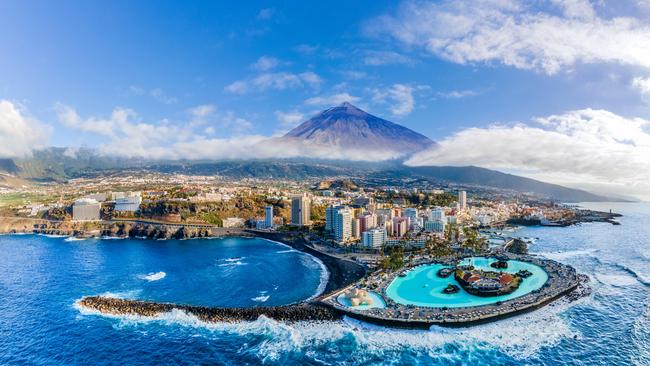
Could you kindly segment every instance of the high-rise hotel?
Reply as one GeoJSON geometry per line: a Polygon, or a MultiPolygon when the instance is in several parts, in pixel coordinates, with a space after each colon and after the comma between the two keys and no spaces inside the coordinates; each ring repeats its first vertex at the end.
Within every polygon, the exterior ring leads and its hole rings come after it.
{"type": "Polygon", "coordinates": [[[291,210],[291,224],[297,226],[307,226],[311,224],[311,202],[309,198],[305,193],[301,195],[297,195],[292,197],[291,210]]]}

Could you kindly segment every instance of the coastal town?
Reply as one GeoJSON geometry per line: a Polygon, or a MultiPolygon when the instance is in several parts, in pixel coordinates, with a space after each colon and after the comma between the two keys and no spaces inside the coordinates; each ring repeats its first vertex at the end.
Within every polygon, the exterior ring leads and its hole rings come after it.
{"type": "Polygon", "coordinates": [[[346,251],[365,253],[381,252],[387,248],[400,247],[408,251],[432,247],[439,251],[474,249],[504,242],[504,229],[518,225],[565,226],[582,222],[605,221],[615,224],[616,213],[584,210],[576,206],[525,195],[508,196],[507,192],[487,192],[476,187],[424,186],[394,182],[389,185],[365,185],[348,178],[304,181],[263,179],[228,180],[213,176],[149,174],[72,179],[65,183],[52,183],[4,190],[0,195],[0,217],[31,220],[44,224],[36,229],[59,231],[81,236],[102,236],[102,225],[121,222],[133,222],[212,229],[221,228],[253,229],[270,231],[302,230],[327,245],[346,251]]]}
{"type": "MultiPolygon", "coordinates": [[[[186,308],[216,319],[231,317],[230,321],[262,315],[283,319],[302,320],[321,316],[328,319],[344,314],[385,325],[425,327],[430,324],[469,324],[507,316],[537,308],[564,295],[588,293],[586,279],[569,266],[528,255],[528,248],[536,238],[520,238],[513,234],[519,225],[566,226],[583,222],[600,221],[617,224],[615,213],[584,210],[576,206],[525,196],[514,199],[503,194],[486,195],[485,191],[445,187],[364,186],[348,178],[307,181],[275,180],[253,180],[225,181],[217,177],[157,175],[141,177],[105,177],[100,180],[80,179],[63,184],[46,185],[30,191],[4,193],[2,197],[13,196],[13,203],[2,206],[2,232],[74,236],[79,239],[112,237],[150,239],[183,239],[225,237],[259,237],[283,243],[315,256],[324,262],[329,276],[327,286],[315,302],[271,308],[211,310],[186,308]]],[[[82,303],[102,312],[148,314],[168,307],[156,303],[89,297],[82,303]]]]}

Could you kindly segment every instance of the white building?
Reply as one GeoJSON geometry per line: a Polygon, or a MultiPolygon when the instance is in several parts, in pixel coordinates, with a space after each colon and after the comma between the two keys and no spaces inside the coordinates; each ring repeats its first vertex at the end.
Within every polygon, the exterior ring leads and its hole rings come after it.
{"type": "Polygon", "coordinates": [[[115,199],[115,211],[120,212],[133,212],[138,211],[142,202],[142,198],[140,192],[112,192],[115,199]]]}
{"type": "Polygon", "coordinates": [[[458,206],[460,210],[465,210],[467,207],[467,198],[466,191],[459,191],[458,202],[458,206]]]}
{"type": "Polygon", "coordinates": [[[382,248],[387,239],[387,234],[384,228],[378,227],[380,228],[374,228],[367,231],[363,232],[363,240],[362,242],[365,247],[376,249],[382,248]]]}
{"type": "Polygon", "coordinates": [[[351,210],[347,208],[342,208],[337,211],[336,216],[334,223],[334,235],[337,241],[344,243],[350,241],[352,234],[352,214],[351,210]]]}
{"type": "Polygon", "coordinates": [[[80,221],[93,221],[100,220],[100,216],[101,204],[94,199],[88,198],[82,198],[75,201],[72,208],[73,210],[73,220],[80,221]]]}

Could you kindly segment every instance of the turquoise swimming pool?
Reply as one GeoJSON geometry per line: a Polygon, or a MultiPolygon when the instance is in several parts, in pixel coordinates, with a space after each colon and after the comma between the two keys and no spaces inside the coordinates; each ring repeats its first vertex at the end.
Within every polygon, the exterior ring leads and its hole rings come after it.
{"type": "MultiPolygon", "coordinates": [[[[396,277],[386,290],[386,295],[399,304],[427,307],[446,307],[450,308],[480,306],[508,300],[522,296],[542,287],[548,279],[548,275],[544,269],[534,264],[515,260],[508,260],[508,268],[503,272],[515,273],[521,270],[529,270],[533,275],[524,279],[519,288],[510,294],[492,297],[481,297],[472,295],[461,289],[457,294],[443,294],[442,291],[449,283],[459,285],[452,275],[447,278],[441,278],[437,276],[438,270],[446,266],[438,264],[423,265],[412,269],[407,272],[405,277],[396,277]]],[[[461,265],[472,265],[479,269],[496,271],[489,265],[497,259],[482,257],[475,257],[462,260],[461,265]]]]}

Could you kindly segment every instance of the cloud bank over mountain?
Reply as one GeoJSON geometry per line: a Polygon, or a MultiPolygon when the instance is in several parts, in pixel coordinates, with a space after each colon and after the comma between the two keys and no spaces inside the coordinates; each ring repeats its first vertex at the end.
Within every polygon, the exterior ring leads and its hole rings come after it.
{"type": "Polygon", "coordinates": [[[12,158],[30,156],[33,149],[41,148],[46,146],[48,139],[49,128],[40,124],[34,119],[28,117],[24,109],[12,102],[7,100],[0,100],[0,158],[12,158]]]}
{"type": "Polygon", "coordinates": [[[510,171],[539,179],[544,179],[563,184],[576,185],[587,183],[595,190],[616,192],[648,197],[650,190],[650,121],[638,118],[626,118],[605,110],[584,109],[535,119],[530,123],[519,123],[511,125],[497,124],[484,128],[471,128],[460,131],[438,142],[436,148],[416,154],[406,161],[407,165],[417,166],[438,165],[475,165],[488,168],[510,171]]]}
{"type": "MultiPolygon", "coordinates": [[[[307,158],[361,161],[381,161],[395,159],[406,159],[405,164],[411,166],[464,166],[471,165],[511,172],[533,178],[576,187],[586,187],[599,192],[613,192],[647,198],[650,191],[650,121],[640,118],[629,118],[601,109],[583,109],[534,119],[526,123],[494,124],[487,127],[463,129],[438,141],[430,148],[413,154],[402,146],[389,146],[388,142],[379,144],[349,143],[337,136],[343,120],[332,124],[329,118],[320,118],[330,122],[322,126],[313,119],[298,137],[267,136],[254,134],[251,126],[244,128],[246,120],[228,111],[221,111],[213,105],[201,105],[187,111],[187,122],[173,123],[168,120],[156,122],[144,122],[134,110],[116,107],[109,116],[80,116],[74,108],[58,103],[57,108],[60,121],[66,126],[103,139],[96,149],[101,155],[156,160],[307,158]],[[237,130],[225,136],[217,135],[214,130],[237,130]]],[[[0,102],[0,158],[26,157],[32,151],[46,146],[50,127],[27,117],[27,111],[6,100],[0,102]]],[[[291,116],[290,121],[295,124],[297,116],[291,116]]],[[[367,114],[354,108],[355,113],[367,114]]]]}

